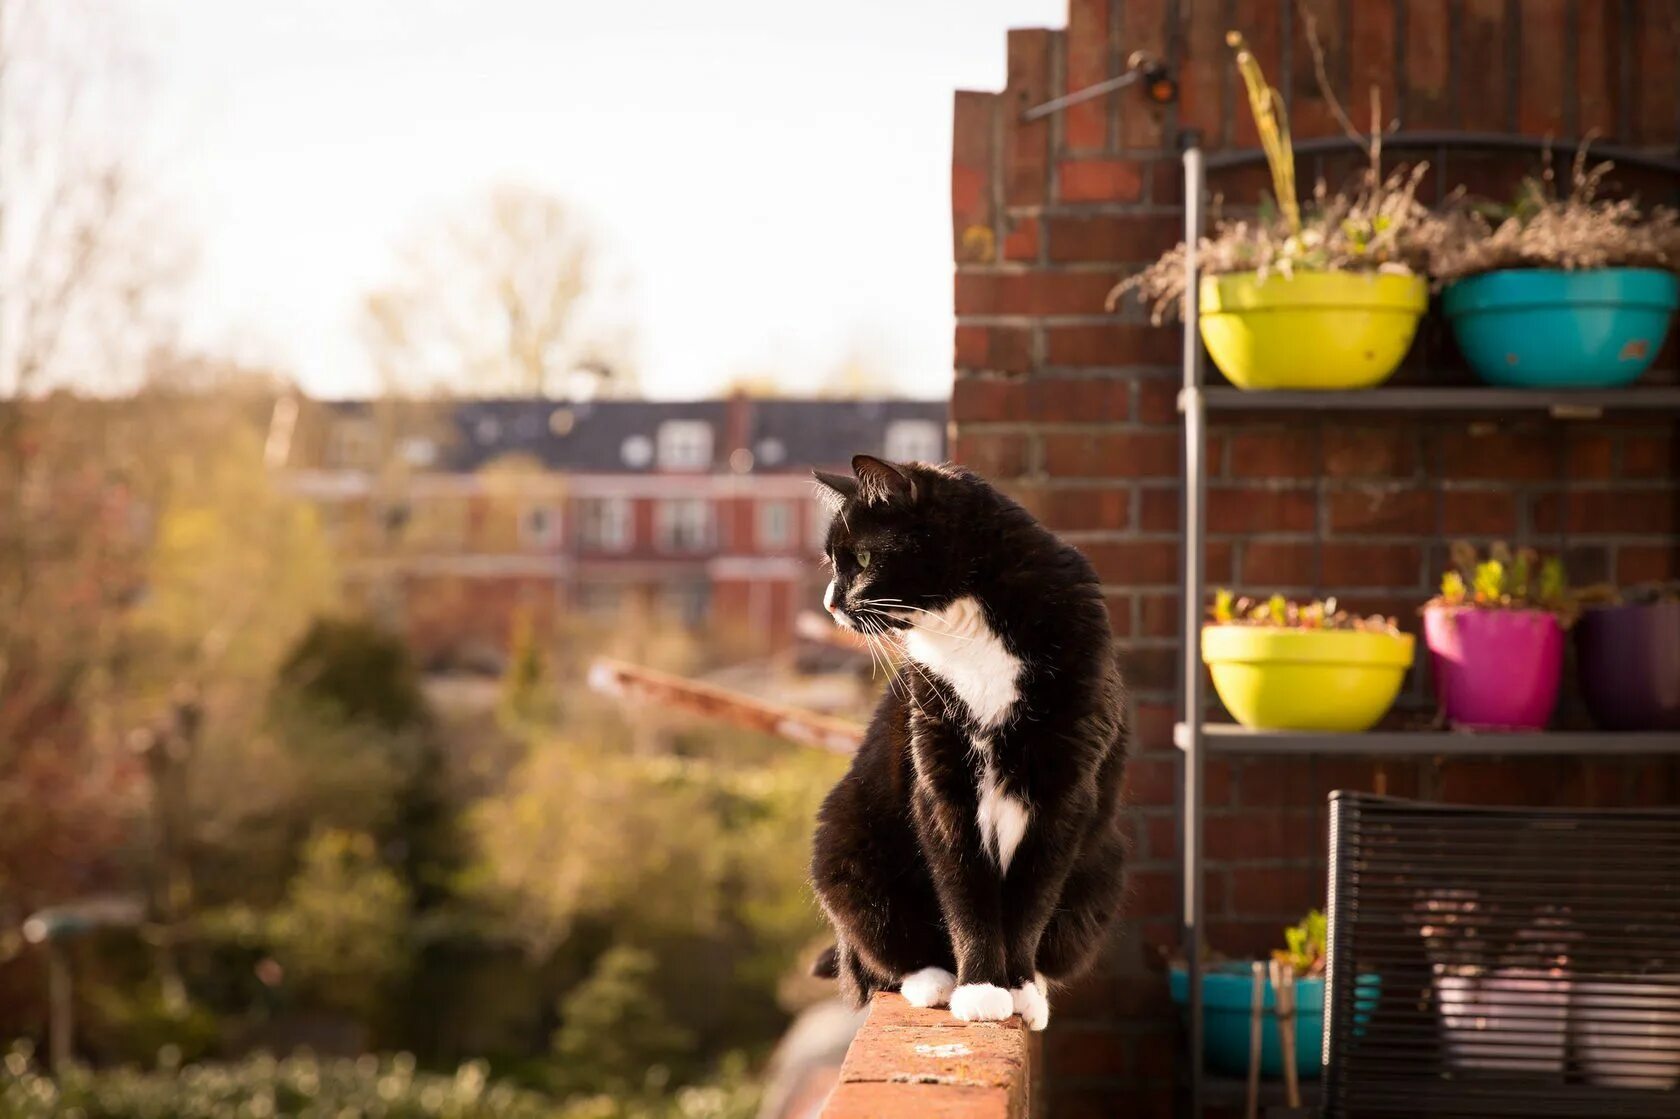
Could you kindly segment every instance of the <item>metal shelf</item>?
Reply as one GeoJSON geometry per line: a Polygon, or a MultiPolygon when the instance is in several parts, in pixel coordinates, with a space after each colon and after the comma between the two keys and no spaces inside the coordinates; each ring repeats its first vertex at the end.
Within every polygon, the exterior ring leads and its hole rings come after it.
{"type": "Polygon", "coordinates": [[[1225,384],[1181,389],[1178,409],[1185,411],[1191,393],[1199,393],[1208,411],[1463,412],[1543,412],[1555,418],[1594,418],[1606,412],[1680,412],[1680,387],[1649,386],[1610,391],[1558,391],[1463,387],[1401,386],[1375,389],[1319,392],[1246,390],[1225,384]]]}
{"type": "MultiPolygon", "coordinates": [[[[1553,732],[1379,731],[1352,733],[1280,731],[1254,731],[1230,724],[1205,724],[1200,728],[1206,751],[1212,754],[1350,755],[1396,757],[1479,756],[1574,756],[1680,755],[1680,733],[1623,733],[1592,731],[1557,731],[1553,732]]],[[[1183,722],[1174,725],[1174,744],[1181,750],[1187,749],[1191,728],[1183,722]]]]}

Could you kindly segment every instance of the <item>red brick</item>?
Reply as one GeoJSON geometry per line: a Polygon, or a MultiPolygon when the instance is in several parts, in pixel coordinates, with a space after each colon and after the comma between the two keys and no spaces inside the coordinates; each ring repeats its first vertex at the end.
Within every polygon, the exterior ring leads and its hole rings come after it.
{"type": "Polygon", "coordinates": [[[1316,476],[1319,459],[1317,442],[1309,433],[1282,431],[1239,431],[1230,435],[1227,441],[1228,475],[1239,478],[1307,478],[1316,476]]]}
{"type": "Polygon", "coordinates": [[[848,1051],[840,1072],[842,1083],[928,1082],[1014,1091],[1022,1087],[1026,1071],[1026,1045],[1019,1028],[964,1029],[959,1032],[944,1025],[879,1027],[867,1021],[848,1051]],[[953,1039],[960,1039],[961,1051],[952,1053],[953,1039]]]}
{"type": "Polygon", "coordinates": [[[1122,1077],[1132,1071],[1131,1049],[1128,1036],[1113,1030],[1099,1027],[1069,1027],[1059,1031],[1047,1046],[1047,1069],[1050,1077],[1122,1077]]]}
{"type": "Polygon", "coordinates": [[[1205,823],[1206,856],[1213,859],[1268,859],[1315,856],[1322,854],[1325,843],[1325,825],[1315,812],[1283,812],[1272,810],[1225,812],[1208,817],[1205,823]]]}
{"type": "Polygon", "coordinates": [[[1124,797],[1127,804],[1149,807],[1172,806],[1179,783],[1180,764],[1175,756],[1164,754],[1133,758],[1127,762],[1124,789],[1124,797]]]}
{"type": "Polygon", "coordinates": [[[1225,91],[1231,68],[1228,50],[1224,41],[1226,27],[1222,11],[1210,5],[1190,9],[1180,80],[1179,120],[1182,128],[1201,132],[1203,146],[1218,147],[1225,142],[1226,126],[1224,109],[1225,91]]]}
{"type": "Polygon", "coordinates": [[[1405,427],[1375,428],[1350,428],[1332,424],[1323,429],[1323,455],[1325,476],[1332,478],[1353,477],[1409,477],[1417,471],[1418,461],[1415,432],[1405,427]]]}
{"type": "Polygon", "coordinates": [[[1145,818],[1145,849],[1143,853],[1149,859],[1171,859],[1176,858],[1180,838],[1181,826],[1180,819],[1172,815],[1152,815],[1145,818]]]}
{"type": "Polygon", "coordinates": [[[1440,497],[1440,530],[1446,536],[1476,536],[1503,537],[1516,533],[1518,526],[1518,495],[1508,490],[1464,490],[1448,489],[1442,491],[1440,497]]]}
{"type": "Polygon", "coordinates": [[[1041,238],[1039,224],[1036,218],[1028,217],[1007,219],[1003,248],[1003,258],[1010,261],[1034,262],[1038,259],[1041,238]]]}
{"type": "Polygon", "coordinates": [[[1132,604],[1130,595],[1113,594],[1103,596],[1109,615],[1109,622],[1111,630],[1116,637],[1123,638],[1132,636],[1132,604]]]}
{"type": "Polygon", "coordinates": [[[1131,917],[1171,913],[1177,910],[1181,886],[1180,877],[1177,871],[1137,870],[1133,869],[1126,874],[1127,896],[1125,911],[1131,917]]]}
{"type": "MultiPolygon", "coordinates": [[[[1570,492],[1563,497],[1567,531],[1574,533],[1599,534],[1613,533],[1644,534],[1672,532],[1676,524],[1676,506],[1680,493],[1665,491],[1570,492]]],[[[1535,510],[1535,528],[1540,531],[1552,531],[1556,526],[1548,522],[1551,515],[1542,516],[1538,503],[1535,510]]]]}
{"type": "Polygon", "coordinates": [[[1563,75],[1568,71],[1568,56],[1574,47],[1570,37],[1569,0],[1526,0],[1521,17],[1516,26],[1520,44],[1517,104],[1517,123],[1519,130],[1528,135],[1553,136],[1564,134],[1568,126],[1563,75]]]}
{"type": "Polygon", "coordinates": [[[1406,489],[1398,490],[1376,486],[1333,492],[1326,496],[1330,530],[1334,533],[1365,533],[1422,535],[1433,531],[1435,520],[1435,495],[1427,490],[1406,489]]]}
{"type": "MultiPolygon", "coordinates": [[[[1351,79],[1347,102],[1348,110],[1365,126],[1369,123],[1372,89],[1377,91],[1385,125],[1399,112],[1397,69],[1399,59],[1396,44],[1396,16],[1394,0],[1365,0],[1349,7],[1350,26],[1348,37],[1349,68],[1351,79]]],[[[1427,45],[1419,44],[1412,49],[1445,49],[1445,42],[1427,45]]]]}
{"type": "Polygon", "coordinates": [[[1235,914],[1274,915],[1283,918],[1296,917],[1310,908],[1323,908],[1327,894],[1326,871],[1316,867],[1268,867],[1233,871],[1230,892],[1230,911],[1235,914]]]}
{"type": "Polygon", "coordinates": [[[1379,587],[1419,587],[1423,568],[1423,553],[1420,547],[1411,545],[1328,542],[1322,546],[1322,580],[1325,587],[1338,591],[1344,588],[1379,587]]]}
{"type": "Polygon", "coordinates": [[[1622,440],[1621,473],[1623,477],[1638,479],[1654,479],[1680,476],[1680,461],[1676,460],[1674,440],[1668,435],[1652,436],[1630,435],[1622,440]]]}
{"type": "Polygon", "coordinates": [[[1575,133],[1581,135],[1592,133],[1612,135],[1617,131],[1620,90],[1620,4],[1598,3],[1582,13],[1577,26],[1576,58],[1577,118],[1575,133]]]}
{"type": "Polygon", "coordinates": [[[1317,505],[1313,491],[1305,489],[1265,489],[1245,487],[1209,488],[1207,495],[1207,528],[1212,533],[1300,532],[1315,530],[1317,522],[1317,505]]]}
{"type": "Polygon", "coordinates": [[[954,260],[989,264],[995,257],[995,224],[997,216],[993,210],[991,185],[994,172],[994,114],[999,98],[989,93],[959,92],[955,94],[953,114],[952,197],[952,223],[954,260]]]}
{"type": "MultiPolygon", "coordinates": [[[[1075,92],[1102,81],[1110,75],[1109,0],[1070,0],[1066,35],[1064,92],[1075,92]]],[[[1108,145],[1109,115],[1116,98],[1110,95],[1069,107],[1063,113],[1062,132],[1064,145],[1071,150],[1100,150],[1108,145]]]]}
{"type": "Polygon", "coordinates": [[[1031,332],[1028,328],[960,325],[955,329],[955,365],[960,369],[1016,373],[1028,371],[1033,365],[1031,332]]]}
{"type": "Polygon", "coordinates": [[[1179,244],[1182,238],[1182,225],[1175,216],[1155,214],[1127,214],[1085,216],[1053,217],[1048,220],[1049,259],[1053,262],[1099,262],[1123,264],[1152,262],[1179,244]]]}
{"type": "Polygon", "coordinates": [[[1672,145],[1675,139],[1676,114],[1675,105],[1680,99],[1680,78],[1676,72],[1680,65],[1676,47],[1676,15],[1673,4],[1648,3],[1633,6],[1638,23],[1634,39],[1637,80],[1633,82],[1634,118],[1634,140],[1639,143],[1672,145]]]}
{"type": "Polygon", "coordinates": [[[1450,0],[1407,0],[1405,7],[1405,109],[1403,126],[1410,129],[1449,128],[1455,124],[1455,114],[1451,99],[1450,52],[1448,48],[1451,32],[1450,0]]]}
{"type": "Polygon", "coordinates": [[[1102,314],[1107,293],[1113,285],[1113,277],[1104,274],[1054,271],[994,272],[959,271],[955,281],[955,310],[958,315],[1006,315],[1102,314]]]}
{"type": "Polygon", "coordinates": [[[1047,117],[1031,123],[1020,122],[1019,115],[1025,109],[1049,100],[1053,94],[1050,80],[1052,32],[1040,29],[1011,29],[1007,37],[1007,85],[1001,110],[1006,115],[1003,139],[1004,189],[1006,203],[1010,205],[1039,205],[1047,201],[1050,160],[1050,123],[1047,117]]]}
{"type": "Polygon", "coordinates": [[[1316,551],[1313,542],[1273,541],[1247,541],[1242,551],[1241,582],[1244,590],[1254,593],[1280,586],[1305,586],[1315,583],[1317,574],[1316,551]]]}
{"type": "Polygon", "coordinates": [[[1065,202],[1136,202],[1142,200],[1145,165],[1133,160],[1084,159],[1061,161],[1058,165],[1058,197],[1065,202]]]}
{"type": "Polygon", "coordinates": [[[1134,745],[1141,750],[1172,749],[1172,731],[1178,716],[1175,708],[1167,704],[1138,703],[1134,705],[1131,732],[1134,745]]]}
{"type": "Polygon", "coordinates": [[[1178,595],[1151,594],[1139,596],[1140,634],[1146,637],[1175,637],[1180,633],[1182,622],[1181,601],[1178,595]]]}
{"type": "Polygon", "coordinates": [[[1151,488],[1143,488],[1140,493],[1140,506],[1139,529],[1145,532],[1175,532],[1179,530],[1181,507],[1181,496],[1178,488],[1151,488]]]}
{"type": "Polygon", "coordinates": [[[1162,646],[1140,647],[1129,645],[1122,648],[1120,657],[1121,669],[1132,692],[1166,693],[1176,689],[1180,662],[1177,648],[1162,646]]]}
{"type": "Polygon", "coordinates": [[[1460,32],[1460,127],[1474,131],[1505,131],[1514,123],[1509,116],[1507,98],[1505,0],[1464,0],[1458,27],[1460,32]]]}
{"type": "MultiPolygon", "coordinates": [[[[1157,58],[1169,58],[1168,39],[1170,16],[1165,0],[1126,0],[1121,8],[1120,46],[1119,57],[1123,60],[1140,49],[1157,58]]],[[[1121,145],[1130,152],[1159,149],[1164,146],[1164,109],[1157,106],[1140,92],[1128,91],[1119,97],[1121,145]]]]}
{"type": "Polygon", "coordinates": [[[1639,583],[1670,580],[1680,577],[1680,547],[1661,545],[1623,545],[1617,549],[1615,580],[1619,585],[1626,586],[1639,583]]]}
{"type": "Polygon", "coordinates": [[[1471,430],[1445,433],[1440,440],[1440,467],[1446,477],[1456,479],[1496,479],[1543,480],[1557,477],[1559,469],[1559,448],[1557,443],[1541,436],[1522,433],[1471,430]]]}
{"type": "Polygon", "coordinates": [[[1131,410],[1132,383],[1129,379],[1106,376],[1085,376],[1081,377],[1036,377],[1028,382],[1024,413],[1018,417],[1040,422],[1119,422],[1127,419],[1131,410]]]}
{"type": "MultiPolygon", "coordinates": [[[[1303,138],[1341,134],[1341,127],[1336,121],[1318,79],[1312,53],[1308,46],[1306,12],[1310,12],[1316,23],[1318,40],[1325,56],[1325,67],[1336,95],[1344,106],[1359,106],[1354,110],[1362,119],[1367,113],[1365,96],[1350,97],[1345,82],[1346,33],[1342,23],[1342,4],[1335,0],[1306,0],[1294,5],[1295,38],[1291,70],[1286,77],[1275,82],[1279,88],[1288,90],[1286,96],[1291,108],[1291,127],[1294,135],[1303,138]]],[[[1247,144],[1252,145],[1254,132],[1245,132],[1247,144]]],[[[1247,114],[1245,99],[1239,117],[1247,114]]]]}
{"type": "Polygon", "coordinates": [[[1138,421],[1148,424],[1177,426],[1179,419],[1177,400],[1182,386],[1178,378],[1149,377],[1138,380],[1138,421]]]}
{"type": "Polygon", "coordinates": [[[1079,548],[1095,566],[1103,582],[1122,586],[1145,585],[1168,585],[1176,583],[1179,572],[1179,549],[1176,541],[1104,541],[1083,543],[1079,548]]]}
{"type": "Polygon", "coordinates": [[[1131,527],[1132,489],[1123,486],[1073,489],[1058,488],[1048,491],[1044,496],[1042,517],[1050,527],[1058,531],[1075,530],[1123,530],[1131,527]]]}
{"type": "Polygon", "coordinates": [[[1239,801],[1245,807],[1281,806],[1312,807],[1314,803],[1309,794],[1311,783],[1311,760],[1287,757],[1246,758],[1241,764],[1236,780],[1239,801]]]}
{"type": "Polygon", "coordinates": [[[845,1083],[837,1086],[822,1108],[821,1119],[886,1119],[890,1117],[915,1116],[919,1119],[1019,1119],[1027,1113],[1013,1105],[1011,1093],[1003,1088],[982,1088],[934,1083],[845,1083]]]}
{"type": "Polygon", "coordinates": [[[953,459],[989,478],[1012,478],[1021,476],[1026,472],[1028,447],[1027,437],[1017,433],[977,432],[970,430],[958,432],[953,449],[953,459]]]}
{"type": "Polygon", "coordinates": [[[1179,465],[1178,439],[1170,432],[1104,431],[1100,432],[1052,432],[1044,436],[1046,470],[1052,475],[1066,477],[1145,477],[1176,476],[1179,465]]]}
{"type": "Polygon", "coordinates": [[[1601,433],[1585,432],[1572,432],[1567,439],[1566,464],[1567,476],[1573,480],[1601,480],[1611,478],[1614,449],[1614,441],[1608,436],[1601,433]]]}
{"type": "Polygon", "coordinates": [[[1006,421],[1018,418],[1024,410],[1027,391],[1022,380],[991,377],[959,376],[953,382],[951,406],[951,418],[956,424],[980,421],[1006,421]]]}
{"type": "Polygon", "coordinates": [[[1046,360],[1050,365],[1080,367],[1139,365],[1168,365],[1177,362],[1181,355],[1181,338],[1172,327],[1117,322],[1103,324],[1046,328],[1046,360]]]}

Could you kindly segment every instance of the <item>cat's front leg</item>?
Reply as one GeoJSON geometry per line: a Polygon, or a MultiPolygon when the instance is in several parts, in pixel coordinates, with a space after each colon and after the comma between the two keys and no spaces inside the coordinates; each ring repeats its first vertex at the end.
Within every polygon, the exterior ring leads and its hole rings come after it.
{"type": "Polygon", "coordinates": [[[984,854],[971,789],[965,803],[960,783],[944,789],[937,781],[924,780],[918,789],[913,812],[957,966],[955,987],[949,994],[951,1014],[965,1021],[1002,1021],[1016,1012],[1009,989],[1002,909],[1002,882],[996,868],[984,854]]]}
{"type": "Polygon", "coordinates": [[[1014,1008],[1029,1029],[1042,1031],[1048,1024],[1050,1011],[1047,982],[1038,969],[1038,955],[1046,927],[1061,900],[1078,848],[1078,840],[1090,810],[1070,797],[1062,797],[1060,810],[1048,819],[1040,818],[1037,829],[1020,847],[1004,883],[1002,896],[1007,975],[1014,1008]]]}

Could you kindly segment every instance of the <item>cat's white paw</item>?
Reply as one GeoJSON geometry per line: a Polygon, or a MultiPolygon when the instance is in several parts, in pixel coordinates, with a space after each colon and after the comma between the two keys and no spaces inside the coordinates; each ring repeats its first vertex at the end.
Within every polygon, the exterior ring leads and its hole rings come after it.
{"type": "Polygon", "coordinates": [[[950,996],[950,1008],[953,1016],[964,1021],[1002,1021],[1014,1014],[1014,1000],[1007,989],[990,984],[978,983],[957,986],[950,996]]]}
{"type": "Polygon", "coordinates": [[[905,1000],[913,1006],[921,1008],[941,1007],[947,1005],[956,986],[956,977],[950,972],[937,967],[926,967],[907,975],[902,979],[900,989],[905,1000]]]}
{"type": "Polygon", "coordinates": [[[1049,1006],[1044,981],[1040,975],[1034,981],[1011,990],[1014,1011],[1020,1015],[1024,1024],[1029,1030],[1038,1031],[1045,1029],[1049,1019],[1049,1006]]]}

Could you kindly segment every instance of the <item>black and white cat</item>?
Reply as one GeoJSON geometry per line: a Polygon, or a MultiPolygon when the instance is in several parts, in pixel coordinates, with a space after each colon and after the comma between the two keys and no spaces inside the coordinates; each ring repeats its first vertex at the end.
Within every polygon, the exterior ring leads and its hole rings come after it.
{"type": "Polygon", "coordinates": [[[835,508],[825,550],[834,571],[824,604],[837,623],[878,641],[894,639],[906,661],[898,689],[884,694],[852,766],[823,803],[815,836],[812,872],[817,894],[836,932],[836,945],[817,965],[859,1003],[875,991],[896,988],[915,1006],[948,1006],[960,1020],[1002,1020],[1017,1012],[1035,1030],[1049,1021],[1048,982],[1065,981],[1089,964],[1122,900],[1124,843],[1118,820],[1125,745],[1121,688],[1107,615],[1093,567],[1017,504],[968,471],[950,466],[889,463],[862,454],[852,460],[854,478],[818,472],[819,493],[835,508]]]}

